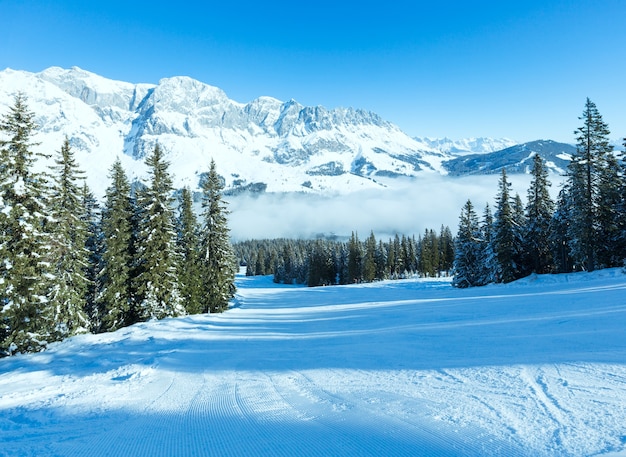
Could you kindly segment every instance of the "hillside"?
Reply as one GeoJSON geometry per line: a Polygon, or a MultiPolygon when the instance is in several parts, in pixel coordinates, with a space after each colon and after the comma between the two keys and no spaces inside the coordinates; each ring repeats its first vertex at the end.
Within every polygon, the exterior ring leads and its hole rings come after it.
{"type": "Polygon", "coordinates": [[[508,285],[462,290],[452,288],[447,281],[410,280],[325,288],[277,287],[268,277],[238,278],[239,291],[232,309],[221,315],[202,315],[142,323],[108,334],[78,336],[52,346],[47,352],[0,359],[0,455],[66,456],[75,455],[107,456],[292,455],[378,456],[382,455],[543,456],[618,455],[626,453],[626,339],[626,306],[623,299],[626,277],[619,269],[586,274],[535,276],[508,285]]]}
{"type": "Polygon", "coordinates": [[[532,157],[538,153],[546,163],[546,168],[554,174],[564,174],[571,157],[576,151],[576,147],[570,144],[560,143],[550,140],[538,140],[531,142],[511,146],[502,150],[483,154],[469,154],[443,162],[443,166],[451,176],[481,175],[499,173],[504,168],[510,174],[529,173],[532,166],[532,157]]]}

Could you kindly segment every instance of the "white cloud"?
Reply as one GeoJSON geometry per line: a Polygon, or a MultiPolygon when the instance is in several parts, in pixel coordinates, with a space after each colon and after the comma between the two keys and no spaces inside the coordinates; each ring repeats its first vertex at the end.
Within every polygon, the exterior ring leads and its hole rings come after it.
{"type": "MultiPolygon", "coordinates": [[[[489,175],[458,178],[431,176],[408,180],[392,180],[387,190],[363,191],[350,194],[330,197],[306,194],[263,194],[256,197],[242,196],[228,198],[230,212],[229,223],[234,241],[255,238],[302,237],[313,237],[319,234],[349,236],[352,231],[357,231],[363,239],[373,230],[377,237],[389,237],[396,233],[418,235],[428,228],[439,230],[442,224],[448,226],[455,233],[458,226],[458,218],[462,207],[469,198],[480,216],[487,202],[493,207],[500,175],[489,175]]],[[[531,178],[527,175],[513,175],[508,177],[513,187],[513,193],[518,192],[525,203],[527,190],[531,178]]],[[[558,193],[560,178],[553,177],[552,193],[558,193]]]]}

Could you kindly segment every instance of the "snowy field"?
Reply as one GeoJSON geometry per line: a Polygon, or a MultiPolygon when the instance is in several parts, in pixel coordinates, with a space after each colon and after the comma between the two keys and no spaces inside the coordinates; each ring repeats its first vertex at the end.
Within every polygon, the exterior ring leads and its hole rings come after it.
{"type": "Polygon", "coordinates": [[[412,280],[320,288],[275,286],[269,277],[238,278],[239,291],[232,309],[221,315],[204,315],[139,324],[110,334],[80,336],[54,345],[46,352],[0,360],[0,456],[341,456],[460,455],[545,456],[626,455],[626,277],[617,269],[585,274],[533,277],[512,284],[458,291],[444,281],[412,280]]]}

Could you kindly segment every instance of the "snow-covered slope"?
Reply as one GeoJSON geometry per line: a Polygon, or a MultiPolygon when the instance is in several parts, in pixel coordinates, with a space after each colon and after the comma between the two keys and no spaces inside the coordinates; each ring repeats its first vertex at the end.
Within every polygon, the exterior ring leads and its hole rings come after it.
{"type": "Polygon", "coordinates": [[[532,157],[538,153],[544,161],[548,170],[557,175],[564,173],[573,155],[576,151],[576,146],[564,143],[560,143],[550,140],[539,140],[509,147],[505,149],[489,153],[464,155],[442,163],[443,167],[453,176],[478,175],[500,173],[504,167],[509,174],[522,173],[529,173],[533,165],[532,157]]]}
{"type": "Polygon", "coordinates": [[[425,145],[426,148],[438,150],[444,153],[454,156],[458,156],[470,154],[481,154],[494,152],[508,148],[517,144],[516,141],[506,138],[497,139],[480,137],[455,140],[443,138],[416,137],[415,140],[425,145]]]}
{"type": "Polygon", "coordinates": [[[243,188],[254,188],[277,192],[292,191],[342,193],[382,186],[374,180],[378,177],[415,176],[422,172],[434,172],[444,157],[442,153],[409,137],[397,127],[371,112],[349,108],[304,107],[293,100],[284,102],[268,97],[261,97],[246,104],[233,101],[221,90],[187,77],[165,78],[155,85],[113,81],[77,68],[65,69],[54,67],[39,73],[9,70],[0,71],[0,112],[5,113],[18,90],[24,93],[41,129],[36,139],[47,153],[60,148],[64,136],[68,136],[82,166],[87,169],[90,183],[96,192],[101,195],[107,184],[106,174],[115,157],[120,156],[132,178],[144,176],[143,157],[158,141],[168,155],[176,186],[188,185],[194,189],[213,158],[231,191],[243,188]]]}
{"type": "Polygon", "coordinates": [[[586,274],[535,276],[511,284],[466,290],[453,289],[448,282],[412,280],[361,285],[314,288],[274,285],[269,277],[253,278],[239,277],[235,307],[222,315],[203,315],[139,324],[113,333],[81,336],[56,344],[46,352],[0,359],[0,455],[7,456],[247,456],[395,456],[434,455],[457,456],[568,456],[623,455],[626,451],[626,329],[625,276],[619,269],[586,274]]]}

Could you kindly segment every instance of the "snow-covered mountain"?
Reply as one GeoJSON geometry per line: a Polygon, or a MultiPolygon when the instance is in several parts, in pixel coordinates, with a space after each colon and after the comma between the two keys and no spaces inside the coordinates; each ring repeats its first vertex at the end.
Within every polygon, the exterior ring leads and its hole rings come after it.
{"type": "Polygon", "coordinates": [[[106,174],[115,158],[120,156],[131,177],[136,178],[144,175],[143,156],[158,142],[168,154],[177,187],[187,185],[194,189],[213,158],[230,191],[248,188],[278,192],[350,192],[358,189],[379,187],[375,177],[412,176],[440,171],[440,165],[447,155],[417,141],[374,113],[350,108],[305,107],[293,100],[285,102],[269,97],[261,97],[246,104],[233,101],[221,90],[187,77],[165,78],[156,85],[113,81],[75,67],[71,69],[53,67],[37,73],[6,69],[0,73],[0,112],[4,114],[13,101],[13,95],[19,91],[25,94],[41,128],[36,139],[47,153],[59,149],[64,137],[68,136],[81,164],[87,171],[91,186],[101,195],[107,184],[106,174]]]}
{"type": "Polygon", "coordinates": [[[429,149],[434,149],[446,154],[457,156],[471,154],[481,154],[494,152],[508,148],[517,144],[513,139],[503,138],[497,139],[480,137],[476,138],[470,138],[458,140],[454,140],[447,138],[416,137],[415,140],[422,144],[429,149]]]}
{"type": "Polygon", "coordinates": [[[549,171],[558,174],[563,174],[572,156],[576,151],[576,147],[569,144],[556,142],[551,140],[538,140],[509,147],[505,149],[485,154],[474,154],[466,155],[444,162],[443,166],[451,176],[456,176],[500,173],[504,167],[509,174],[520,173],[528,173],[532,167],[532,157],[538,153],[544,160],[549,171]]]}
{"type": "MultiPolygon", "coordinates": [[[[158,142],[167,154],[176,187],[188,186],[193,190],[197,188],[212,159],[216,161],[218,172],[224,177],[227,193],[254,192],[299,192],[329,195],[393,186],[394,177],[418,177],[445,175],[487,174],[506,166],[510,172],[525,172],[524,162],[532,152],[545,153],[536,149],[527,150],[529,144],[516,146],[508,139],[472,138],[463,140],[411,138],[396,126],[372,112],[350,108],[305,107],[294,100],[283,102],[271,97],[261,97],[244,104],[232,100],[220,89],[186,77],[163,78],[158,84],[137,84],[111,80],[75,67],[70,69],[51,67],[39,73],[11,70],[0,71],[0,115],[6,113],[17,91],[24,93],[40,127],[36,139],[42,152],[50,153],[60,148],[65,137],[69,138],[80,164],[86,171],[90,185],[97,195],[102,195],[108,184],[108,171],[116,157],[120,157],[131,179],[142,179],[145,175],[144,156],[158,142]]],[[[546,158],[556,172],[564,167],[566,156],[560,151],[546,158]]]]}

